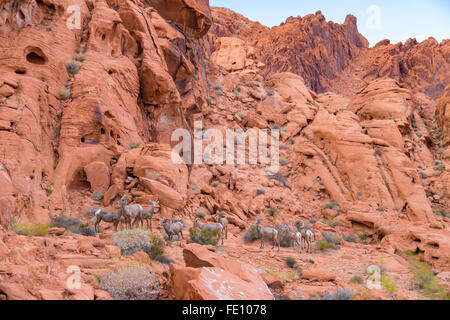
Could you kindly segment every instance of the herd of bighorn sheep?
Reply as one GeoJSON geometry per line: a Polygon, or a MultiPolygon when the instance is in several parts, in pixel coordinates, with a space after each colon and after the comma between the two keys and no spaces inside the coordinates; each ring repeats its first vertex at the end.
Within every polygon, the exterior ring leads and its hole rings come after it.
{"type": "MultiPolygon", "coordinates": [[[[146,227],[152,231],[152,226],[151,221],[155,213],[156,206],[160,203],[158,200],[150,201],[152,208],[144,209],[140,204],[128,205],[127,202],[128,198],[125,194],[117,203],[120,205],[120,209],[115,211],[110,211],[102,209],[95,211],[94,216],[91,220],[91,224],[94,225],[95,232],[98,232],[98,226],[101,221],[115,225],[114,226],[116,232],[120,223],[130,228],[140,225],[143,229],[146,221],[146,227]]],[[[290,247],[298,247],[300,254],[305,247],[307,252],[312,253],[312,244],[314,236],[314,232],[303,221],[297,221],[291,225],[296,228],[295,231],[291,231],[288,223],[280,229],[288,234],[290,242],[290,247]]],[[[222,246],[224,243],[224,239],[228,239],[228,220],[222,212],[218,212],[215,216],[216,223],[200,224],[197,218],[194,222],[193,228],[210,231],[218,231],[222,246]]],[[[280,252],[279,232],[276,228],[267,226],[260,226],[261,219],[257,219],[253,225],[260,241],[260,248],[264,250],[264,241],[269,240],[273,242],[272,250],[276,244],[280,252]]],[[[163,227],[169,242],[174,235],[184,240],[183,231],[187,226],[183,220],[165,219],[160,220],[159,226],[163,227]]]]}

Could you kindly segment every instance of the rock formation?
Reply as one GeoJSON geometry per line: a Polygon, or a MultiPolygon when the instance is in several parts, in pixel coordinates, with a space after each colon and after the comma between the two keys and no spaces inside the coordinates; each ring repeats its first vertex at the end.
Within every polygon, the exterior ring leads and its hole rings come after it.
{"type": "MultiPolygon", "coordinates": [[[[0,1],[0,261],[0,299],[112,299],[94,280],[106,272],[125,265],[142,264],[155,272],[162,285],[160,299],[236,299],[313,298],[341,287],[357,291],[357,286],[350,279],[375,264],[383,264],[388,278],[397,283],[396,297],[415,300],[421,292],[415,283],[411,254],[431,267],[447,293],[450,261],[449,204],[450,191],[449,40],[438,43],[432,39],[393,45],[384,40],[371,49],[356,27],[356,18],[348,16],[343,25],[327,22],[321,12],[304,17],[290,18],[280,26],[270,29],[229,10],[209,7],[208,0],[140,0],[72,1],[80,10],[80,28],[67,28],[71,13],[65,0],[0,1]],[[160,200],[154,222],[164,218],[183,219],[190,228],[196,218],[212,223],[217,212],[224,212],[230,224],[224,251],[191,243],[186,229],[185,240],[166,245],[164,266],[141,251],[126,257],[111,238],[114,230],[102,221],[103,232],[93,238],[71,233],[70,228],[56,227],[38,236],[17,234],[17,225],[45,227],[56,216],[81,219],[85,227],[98,207],[118,210],[117,200],[127,194],[129,203],[150,207],[151,200],[160,200]],[[229,129],[246,131],[251,129],[280,130],[279,171],[267,172],[268,164],[250,161],[208,162],[209,143],[229,129]],[[316,232],[313,254],[298,254],[290,248],[282,248],[279,254],[244,241],[243,234],[259,218],[263,225],[281,226],[299,220],[307,221],[316,232]],[[186,165],[180,160],[186,156],[173,150],[180,141],[171,141],[174,130],[185,129],[192,137],[202,131],[203,164],[186,165]],[[67,290],[65,270],[69,265],[80,265],[83,285],[80,290],[67,290]],[[322,237],[331,234],[335,242],[326,255],[317,247],[322,237]],[[294,256],[298,269],[289,269],[284,260],[294,256]]],[[[385,290],[367,290],[372,299],[392,299],[392,294],[385,290]]],[[[253,152],[246,141],[235,144],[248,156],[253,152]]],[[[162,229],[152,231],[163,238],[162,229]]]]}

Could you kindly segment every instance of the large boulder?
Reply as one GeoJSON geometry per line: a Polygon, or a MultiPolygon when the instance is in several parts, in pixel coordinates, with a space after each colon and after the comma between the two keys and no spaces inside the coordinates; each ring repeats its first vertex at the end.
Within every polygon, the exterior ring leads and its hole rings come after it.
{"type": "Polygon", "coordinates": [[[170,270],[171,274],[172,293],[175,299],[220,300],[273,300],[274,298],[261,276],[255,268],[247,264],[237,261],[224,258],[200,245],[196,244],[189,244],[183,249],[183,254],[186,266],[171,264],[170,270]]]}

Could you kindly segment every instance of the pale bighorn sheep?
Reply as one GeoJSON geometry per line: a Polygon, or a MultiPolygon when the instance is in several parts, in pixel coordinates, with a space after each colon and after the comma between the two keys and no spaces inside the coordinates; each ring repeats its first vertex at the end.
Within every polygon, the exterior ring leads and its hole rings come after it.
{"type": "Polygon", "coordinates": [[[147,228],[148,230],[150,224],[150,229],[152,232],[152,226],[151,221],[153,217],[156,206],[159,204],[159,200],[155,200],[157,201],[151,201],[150,203],[152,204],[152,208],[142,210],[140,218],[141,226],[144,227],[144,221],[148,222],[147,223],[147,228]]]}
{"type": "Polygon", "coordinates": [[[168,237],[168,241],[172,241],[171,240],[174,235],[181,235],[181,239],[184,239],[182,231],[186,228],[186,225],[181,221],[174,222],[169,224],[169,219],[165,218],[166,219],[161,220],[159,224],[159,226],[163,226],[164,229],[168,237]]]}
{"type": "Polygon", "coordinates": [[[217,222],[221,224],[223,226],[225,234],[225,238],[227,241],[228,225],[228,220],[225,216],[223,212],[218,212],[215,218],[217,222]]]}
{"type": "Polygon", "coordinates": [[[295,251],[295,247],[298,246],[299,248],[299,252],[301,252],[302,246],[302,236],[300,232],[294,232],[290,231],[289,225],[287,223],[283,228],[283,229],[288,235],[290,242],[290,247],[293,247],[295,251]]]}
{"type": "Polygon", "coordinates": [[[269,227],[264,227],[260,226],[261,219],[257,219],[254,225],[256,228],[258,236],[261,238],[261,243],[260,248],[264,250],[264,240],[266,239],[270,239],[273,241],[273,245],[272,249],[274,249],[276,243],[278,247],[278,251],[280,251],[280,244],[278,238],[278,232],[275,228],[269,227]]]}
{"type": "Polygon", "coordinates": [[[194,228],[198,228],[201,230],[214,231],[218,231],[220,236],[222,245],[224,244],[224,228],[222,224],[218,223],[210,223],[202,225],[198,222],[198,219],[196,219],[194,223],[194,228]]]}
{"type": "Polygon", "coordinates": [[[115,230],[116,232],[121,219],[123,222],[123,218],[120,212],[121,211],[108,211],[103,209],[99,209],[94,213],[94,217],[92,218],[90,223],[94,225],[94,229],[98,234],[98,226],[101,221],[114,224],[115,230]]]}
{"type": "Polygon", "coordinates": [[[137,223],[139,224],[139,223],[143,209],[142,205],[137,204],[131,205],[127,205],[127,199],[128,199],[127,195],[124,195],[118,202],[118,203],[121,207],[119,211],[122,216],[124,217],[126,225],[127,223],[129,227],[130,228],[137,223]]]}
{"type": "Polygon", "coordinates": [[[292,225],[297,228],[298,232],[300,232],[303,240],[302,249],[301,247],[302,250],[306,241],[307,247],[307,252],[312,253],[312,243],[314,234],[312,230],[306,226],[304,222],[302,221],[297,221],[292,225]]]}

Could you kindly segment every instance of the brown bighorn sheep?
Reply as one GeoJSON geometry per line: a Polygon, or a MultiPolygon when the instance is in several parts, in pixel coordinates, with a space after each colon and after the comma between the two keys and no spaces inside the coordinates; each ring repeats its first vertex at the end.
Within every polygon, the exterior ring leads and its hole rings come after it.
{"type": "Polygon", "coordinates": [[[129,227],[130,228],[137,223],[139,224],[139,222],[141,218],[141,214],[143,210],[142,206],[138,204],[131,205],[127,205],[127,199],[128,199],[127,195],[124,195],[118,202],[118,203],[121,207],[119,211],[122,216],[124,217],[126,225],[127,223],[129,227]]]}
{"type": "Polygon", "coordinates": [[[280,244],[278,238],[278,232],[275,228],[269,227],[264,227],[260,226],[261,219],[257,219],[254,225],[256,228],[258,234],[261,239],[261,243],[260,248],[264,250],[264,240],[266,239],[270,239],[273,241],[273,245],[272,249],[274,249],[276,243],[278,247],[278,251],[280,251],[280,244]]]}
{"type": "Polygon", "coordinates": [[[297,229],[299,233],[300,231],[303,241],[301,250],[303,248],[306,241],[307,247],[307,252],[312,253],[312,243],[314,234],[312,230],[306,226],[304,222],[302,221],[297,221],[293,224],[297,229]]]}
{"type": "Polygon", "coordinates": [[[283,229],[288,235],[290,242],[290,247],[293,247],[295,252],[295,247],[298,246],[299,248],[299,252],[301,252],[302,240],[302,236],[300,232],[292,232],[287,224],[283,227],[283,229]]]}
{"type": "Polygon", "coordinates": [[[151,221],[153,217],[156,206],[157,205],[159,204],[159,200],[155,201],[151,201],[150,203],[152,204],[152,208],[146,209],[143,210],[140,217],[141,226],[144,227],[144,221],[148,222],[147,223],[147,228],[148,230],[150,224],[150,229],[152,232],[152,226],[151,221]]]}
{"type": "Polygon", "coordinates": [[[121,217],[120,211],[108,211],[103,209],[99,209],[94,213],[94,217],[91,220],[91,224],[95,225],[94,226],[95,231],[98,232],[98,226],[101,221],[114,224],[115,230],[116,232],[118,227],[118,226],[121,221],[122,215],[121,217]]]}
{"type": "Polygon", "coordinates": [[[184,223],[184,222],[179,221],[172,223],[169,224],[169,219],[165,218],[166,219],[161,220],[159,224],[159,226],[163,226],[163,227],[165,231],[168,236],[168,241],[171,241],[173,235],[181,235],[181,239],[184,239],[182,231],[186,227],[184,223]]]}
{"type": "Polygon", "coordinates": [[[198,219],[196,219],[194,223],[194,228],[198,228],[201,230],[214,231],[218,231],[220,236],[222,245],[224,244],[224,228],[222,224],[218,223],[210,223],[202,225],[198,222],[198,219]]]}
{"type": "Polygon", "coordinates": [[[221,224],[223,226],[225,234],[225,239],[227,239],[228,223],[229,223],[223,212],[218,212],[215,218],[217,222],[221,224]]]}

